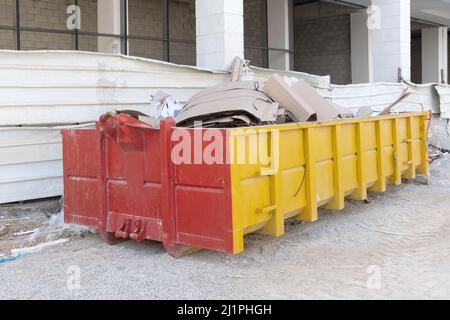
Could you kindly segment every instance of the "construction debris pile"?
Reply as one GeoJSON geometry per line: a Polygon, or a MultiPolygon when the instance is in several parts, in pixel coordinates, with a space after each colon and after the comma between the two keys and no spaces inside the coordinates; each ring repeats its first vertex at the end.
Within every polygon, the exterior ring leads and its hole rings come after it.
{"type": "Polygon", "coordinates": [[[180,114],[176,119],[177,125],[190,127],[198,125],[205,127],[234,127],[254,125],[258,125],[266,123],[275,123],[278,115],[279,104],[270,99],[262,90],[262,84],[256,81],[239,81],[213,87],[203,90],[192,97],[186,104],[180,114]]]}
{"type": "Polygon", "coordinates": [[[349,118],[361,118],[376,115],[385,115],[390,113],[394,107],[408,97],[410,93],[408,90],[404,91],[398,99],[381,112],[375,114],[371,108],[361,108],[356,115],[351,110],[332,103],[325,99],[311,86],[303,80],[291,77],[283,77],[274,73],[265,84],[255,80],[245,80],[237,81],[234,75],[231,82],[207,88],[199,92],[189,99],[186,104],[179,103],[168,94],[160,91],[152,96],[151,109],[148,114],[129,112],[133,116],[153,127],[158,127],[160,120],[169,117],[173,117],[178,127],[230,128],[289,123],[298,123],[314,121],[321,122],[349,118]]]}
{"type": "Polygon", "coordinates": [[[205,89],[192,97],[186,104],[176,118],[177,126],[190,127],[200,126],[205,127],[239,127],[291,122],[324,121],[353,116],[344,109],[330,103],[320,96],[316,91],[303,80],[284,78],[275,73],[265,85],[257,81],[238,81],[205,89]]]}

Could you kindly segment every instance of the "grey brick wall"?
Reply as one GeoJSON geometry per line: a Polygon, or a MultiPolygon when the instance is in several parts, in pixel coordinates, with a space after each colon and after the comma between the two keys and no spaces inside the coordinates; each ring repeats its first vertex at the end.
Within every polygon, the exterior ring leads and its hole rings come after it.
{"type": "MultiPolygon", "coordinates": [[[[170,23],[169,27],[170,39],[187,40],[193,42],[189,44],[173,42],[170,46],[170,60],[175,63],[195,65],[196,61],[195,40],[196,25],[195,18],[195,0],[170,0],[169,6],[169,19],[170,23]]],[[[160,38],[164,38],[165,22],[163,19],[165,13],[165,9],[161,0],[129,0],[129,31],[130,35],[160,38]]],[[[130,55],[163,60],[166,55],[164,42],[159,40],[141,40],[133,39],[129,41],[130,50],[130,55]]]]}
{"type": "Polygon", "coordinates": [[[191,44],[172,42],[170,49],[170,61],[179,64],[196,65],[196,27],[195,4],[195,0],[170,0],[169,15],[169,19],[170,23],[169,27],[170,39],[183,40],[191,41],[191,44]]]}
{"type": "Polygon", "coordinates": [[[16,47],[16,40],[15,33],[12,31],[4,30],[0,30],[0,49],[5,49],[14,50],[16,47]]]}
{"type": "MultiPolygon", "coordinates": [[[[68,6],[74,3],[72,0],[20,0],[20,22],[22,27],[39,28],[62,30],[67,30],[66,23],[67,18],[66,11],[68,6]]],[[[75,38],[71,35],[36,32],[24,32],[21,32],[21,49],[25,50],[32,49],[75,49],[75,38]]]]}
{"type": "Polygon", "coordinates": [[[353,9],[348,7],[326,3],[313,3],[307,5],[297,6],[294,11],[295,17],[294,23],[295,49],[295,70],[320,75],[330,75],[332,83],[339,84],[346,84],[351,83],[351,45],[350,22],[350,13],[353,9]]]}
{"type": "MultiPolygon", "coordinates": [[[[162,1],[158,0],[128,0],[128,12],[129,34],[135,36],[141,36],[161,38],[164,38],[163,27],[163,10],[162,1]]],[[[142,57],[162,60],[164,57],[164,44],[160,41],[152,41],[131,39],[129,42],[129,54],[142,57]]]]}
{"type": "Polygon", "coordinates": [[[248,48],[249,47],[267,47],[266,21],[264,0],[244,0],[244,35],[245,55],[245,59],[250,60],[252,65],[263,67],[267,67],[267,51],[258,49],[248,48]]]}
{"type": "Polygon", "coordinates": [[[14,25],[15,9],[15,0],[0,0],[0,26],[12,26],[14,25]]]}
{"type": "MultiPolygon", "coordinates": [[[[67,30],[66,23],[67,18],[66,11],[68,6],[76,2],[73,0],[20,0],[20,22],[22,27],[62,30],[67,30]]],[[[21,49],[25,50],[32,49],[75,49],[75,37],[71,35],[53,33],[21,31],[21,49]]],[[[79,4],[81,8],[81,31],[97,32],[97,0],[80,0],[79,4]]],[[[0,0],[0,25],[6,25],[11,26],[15,24],[15,0],[0,0]]],[[[15,33],[11,31],[0,31],[0,48],[15,49],[15,33]]],[[[97,38],[84,36],[79,38],[79,48],[82,50],[97,51],[97,38]]]]}
{"type": "MultiPolygon", "coordinates": [[[[0,26],[5,26],[10,27],[14,26],[15,22],[15,0],[0,0],[0,26]]],[[[16,44],[15,35],[13,31],[4,30],[0,30],[0,49],[15,49],[16,44]]]]}
{"type": "MultiPolygon", "coordinates": [[[[98,32],[98,9],[97,0],[79,0],[79,4],[81,11],[81,31],[88,32],[98,32]]],[[[98,41],[97,37],[89,36],[79,36],[78,42],[79,50],[90,51],[98,52],[98,41]]]]}

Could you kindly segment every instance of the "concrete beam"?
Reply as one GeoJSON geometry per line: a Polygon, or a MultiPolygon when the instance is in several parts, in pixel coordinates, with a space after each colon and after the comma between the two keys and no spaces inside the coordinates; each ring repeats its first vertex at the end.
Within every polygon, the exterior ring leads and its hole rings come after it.
{"type": "Polygon", "coordinates": [[[434,28],[428,28],[422,29],[422,83],[448,83],[448,27],[436,27],[434,28]]]}
{"type": "MultiPolygon", "coordinates": [[[[268,47],[271,48],[289,50],[293,48],[293,7],[292,0],[267,0],[268,38],[268,47]]],[[[293,63],[292,54],[288,51],[269,50],[269,68],[281,70],[289,70],[293,68],[293,63]]]]}
{"type": "Polygon", "coordinates": [[[364,11],[360,12],[351,13],[351,59],[352,79],[352,83],[356,84],[359,83],[366,83],[373,82],[374,77],[373,74],[373,60],[372,31],[368,26],[369,17],[368,12],[364,11]]]}
{"type": "Polygon", "coordinates": [[[243,0],[196,0],[196,24],[197,62],[197,66],[205,68],[220,70],[229,70],[235,57],[238,56],[244,59],[244,31],[243,8],[243,0]]]}
{"type": "MultiPolygon", "coordinates": [[[[101,33],[119,35],[121,34],[122,27],[122,23],[121,19],[122,15],[122,0],[98,0],[97,4],[98,6],[98,32],[101,33]]],[[[98,51],[107,53],[120,54],[121,52],[121,38],[105,37],[98,37],[98,51]]]]}
{"type": "Polygon", "coordinates": [[[373,51],[374,73],[374,81],[398,82],[399,78],[399,71],[404,80],[411,80],[411,30],[410,26],[411,20],[411,11],[410,0],[372,0],[371,15],[372,24],[370,26],[373,30],[373,51]]]}

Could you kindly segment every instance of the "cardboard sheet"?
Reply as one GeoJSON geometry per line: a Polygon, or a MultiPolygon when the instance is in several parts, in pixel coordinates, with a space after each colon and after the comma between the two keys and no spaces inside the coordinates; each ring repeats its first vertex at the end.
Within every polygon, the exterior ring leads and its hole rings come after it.
{"type": "Polygon", "coordinates": [[[332,104],[322,97],[314,88],[309,85],[303,80],[300,80],[292,86],[292,89],[308,103],[313,109],[317,114],[317,121],[323,121],[332,120],[338,118],[340,114],[339,110],[332,104]]]}
{"type": "Polygon", "coordinates": [[[292,120],[297,122],[316,121],[317,119],[317,114],[312,106],[303,98],[296,93],[284,80],[280,75],[274,74],[268,81],[264,88],[264,92],[281,106],[285,108],[286,112],[292,119],[292,120]]]}

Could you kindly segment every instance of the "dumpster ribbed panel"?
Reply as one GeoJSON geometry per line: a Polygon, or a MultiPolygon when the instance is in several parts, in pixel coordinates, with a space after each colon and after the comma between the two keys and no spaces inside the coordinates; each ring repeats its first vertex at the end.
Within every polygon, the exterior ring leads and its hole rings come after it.
{"type": "MultiPolygon", "coordinates": [[[[426,130],[427,113],[418,113],[363,119],[359,119],[318,123],[293,124],[246,129],[231,129],[235,153],[239,147],[239,138],[248,141],[262,130],[279,133],[278,166],[274,164],[274,139],[269,139],[264,149],[271,150],[271,166],[279,170],[267,171],[267,163],[245,164],[233,163],[231,167],[234,240],[234,252],[243,251],[243,235],[254,231],[275,236],[284,235],[284,220],[290,218],[311,222],[318,220],[318,207],[336,210],[344,209],[346,197],[357,200],[366,200],[368,190],[382,192],[386,191],[386,184],[401,184],[402,177],[413,178],[418,174],[428,175],[428,164],[426,130]]],[[[246,156],[250,156],[249,144],[246,144],[246,156]]]]}

